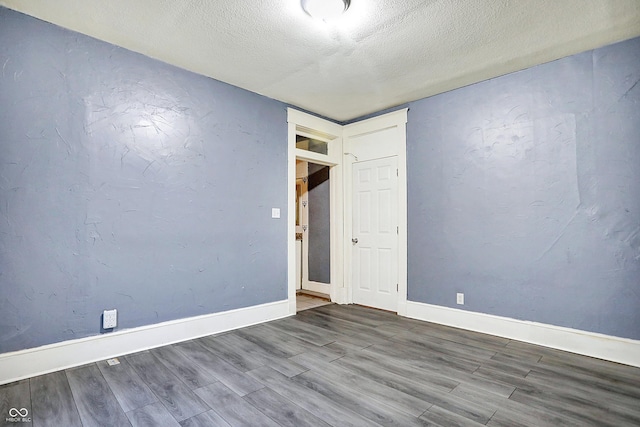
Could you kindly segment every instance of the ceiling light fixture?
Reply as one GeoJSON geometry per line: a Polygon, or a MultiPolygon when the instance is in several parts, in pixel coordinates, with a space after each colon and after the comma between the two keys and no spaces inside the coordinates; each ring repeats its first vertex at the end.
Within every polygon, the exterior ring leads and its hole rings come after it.
{"type": "Polygon", "coordinates": [[[301,0],[301,5],[304,11],[309,15],[314,18],[326,21],[326,20],[330,20],[338,17],[348,9],[350,5],[350,0],[301,0]]]}

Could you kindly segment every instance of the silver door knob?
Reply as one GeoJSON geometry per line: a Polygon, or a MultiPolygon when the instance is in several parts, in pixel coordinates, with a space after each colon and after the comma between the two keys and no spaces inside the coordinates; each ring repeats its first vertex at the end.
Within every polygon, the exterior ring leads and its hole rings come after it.
{"type": "Polygon", "coordinates": [[[352,238],[352,242],[353,244],[357,244],[358,243],[358,239],[356,238],[352,238]]]}

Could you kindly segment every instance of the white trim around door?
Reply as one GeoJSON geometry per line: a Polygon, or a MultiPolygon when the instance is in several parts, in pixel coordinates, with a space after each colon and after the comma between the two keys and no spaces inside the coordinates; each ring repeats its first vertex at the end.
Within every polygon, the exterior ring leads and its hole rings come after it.
{"type": "Polygon", "coordinates": [[[331,247],[330,270],[331,283],[329,285],[331,301],[339,303],[346,303],[346,293],[343,289],[343,268],[342,245],[335,242],[342,242],[343,234],[343,193],[343,177],[341,161],[342,157],[342,126],[337,124],[293,109],[288,108],[288,208],[287,212],[288,230],[287,236],[288,242],[288,297],[290,314],[296,314],[296,252],[295,248],[296,210],[295,190],[296,180],[296,160],[302,160],[319,164],[330,166],[330,235],[331,247]],[[308,136],[327,143],[328,151],[326,155],[296,148],[296,138],[298,134],[308,136]]]}
{"type": "Polygon", "coordinates": [[[406,138],[407,108],[344,126],[343,134],[344,197],[344,233],[343,237],[344,271],[344,279],[345,287],[348,291],[346,298],[349,303],[353,302],[352,240],[353,232],[352,228],[353,210],[353,187],[352,176],[354,163],[388,157],[397,156],[398,195],[397,204],[398,223],[397,284],[397,313],[406,317],[407,305],[407,190],[406,167],[406,138]]]}
{"type": "Polygon", "coordinates": [[[293,109],[288,107],[288,208],[287,212],[288,230],[288,288],[289,314],[296,314],[296,298],[295,204],[296,159],[330,166],[331,206],[330,222],[331,244],[331,271],[330,296],[332,301],[341,304],[353,303],[350,262],[351,258],[351,228],[352,196],[351,185],[352,163],[357,159],[368,160],[397,155],[398,165],[398,270],[398,298],[397,311],[399,315],[406,315],[407,289],[407,189],[406,166],[406,138],[407,108],[344,126],[293,109]],[[296,148],[296,138],[298,134],[309,136],[328,143],[328,154],[321,154],[296,148]],[[360,138],[375,133],[384,134],[385,138],[378,143],[370,143],[371,138],[360,138]],[[364,144],[360,143],[365,139],[370,142],[364,144]]]}

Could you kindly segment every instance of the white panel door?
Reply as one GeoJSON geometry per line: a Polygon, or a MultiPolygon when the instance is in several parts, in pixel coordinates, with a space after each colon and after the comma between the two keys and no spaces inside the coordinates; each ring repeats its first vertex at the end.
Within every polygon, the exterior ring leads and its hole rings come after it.
{"type": "Polygon", "coordinates": [[[353,303],[396,312],[398,296],[397,286],[398,282],[398,209],[397,205],[398,195],[397,156],[353,163],[353,192],[352,257],[353,303]]]}

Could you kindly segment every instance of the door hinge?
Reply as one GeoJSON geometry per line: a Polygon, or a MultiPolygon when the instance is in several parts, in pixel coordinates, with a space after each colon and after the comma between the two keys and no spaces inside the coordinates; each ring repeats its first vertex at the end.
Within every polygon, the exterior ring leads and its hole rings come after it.
{"type": "Polygon", "coordinates": [[[399,175],[399,169],[396,169],[397,174],[397,178],[399,175]]]}
{"type": "Polygon", "coordinates": [[[397,226],[397,234],[399,234],[399,226],[397,226]]]}
{"type": "Polygon", "coordinates": [[[397,284],[397,292],[399,292],[399,284],[397,284]]]}

